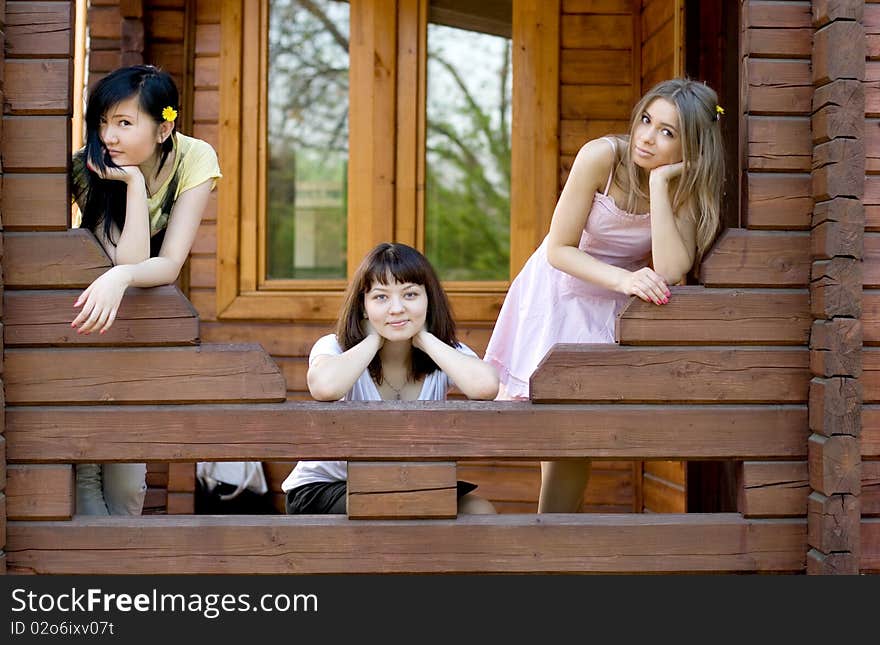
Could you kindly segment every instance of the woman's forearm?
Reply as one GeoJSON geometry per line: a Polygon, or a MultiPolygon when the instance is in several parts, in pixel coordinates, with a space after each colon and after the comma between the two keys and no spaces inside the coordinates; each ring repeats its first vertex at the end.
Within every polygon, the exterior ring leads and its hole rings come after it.
{"type": "Polygon", "coordinates": [[[689,253],[676,223],[673,211],[667,182],[662,180],[656,181],[652,178],[650,186],[651,233],[653,268],[670,284],[677,284],[690,269],[693,261],[693,255],[689,253]]]}
{"type": "Polygon", "coordinates": [[[131,264],[119,264],[116,266],[126,274],[128,286],[145,288],[171,284],[177,280],[182,265],[171,259],[159,256],[150,258],[140,262],[131,264]]]}
{"type": "Polygon", "coordinates": [[[377,334],[370,334],[362,341],[353,347],[339,355],[324,355],[319,357],[309,368],[307,372],[307,384],[312,397],[320,401],[333,401],[341,399],[351,388],[360,376],[366,370],[381,346],[381,340],[377,334]]]}
{"type": "Polygon", "coordinates": [[[547,254],[549,263],[555,268],[583,281],[601,286],[614,291],[620,291],[622,281],[629,272],[624,269],[602,262],[576,247],[570,246],[561,246],[554,248],[548,246],[547,254]]]}
{"type": "Polygon", "coordinates": [[[497,372],[493,366],[474,356],[468,355],[443,342],[429,332],[422,331],[413,345],[418,347],[432,358],[437,365],[469,399],[493,400],[498,393],[499,381],[497,372]]]}
{"type": "Polygon", "coordinates": [[[115,264],[120,265],[135,265],[150,258],[150,227],[146,188],[143,176],[138,173],[127,182],[126,197],[126,211],[125,222],[115,249],[115,264]]]}

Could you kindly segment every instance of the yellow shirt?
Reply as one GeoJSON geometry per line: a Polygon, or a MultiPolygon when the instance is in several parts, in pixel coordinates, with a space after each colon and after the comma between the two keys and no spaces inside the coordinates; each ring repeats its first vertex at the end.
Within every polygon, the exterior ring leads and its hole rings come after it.
{"type": "MultiPolygon", "coordinates": [[[[150,233],[151,237],[167,227],[169,214],[161,212],[162,207],[173,179],[177,174],[178,178],[174,198],[175,203],[181,193],[210,179],[212,191],[216,184],[216,180],[222,176],[216,154],[212,146],[205,141],[176,133],[173,138],[175,152],[172,171],[160,187],[147,201],[150,224],[150,233]]],[[[85,168],[82,150],[73,157],[72,170],[74,185],[83,185],[85,168]]]]}

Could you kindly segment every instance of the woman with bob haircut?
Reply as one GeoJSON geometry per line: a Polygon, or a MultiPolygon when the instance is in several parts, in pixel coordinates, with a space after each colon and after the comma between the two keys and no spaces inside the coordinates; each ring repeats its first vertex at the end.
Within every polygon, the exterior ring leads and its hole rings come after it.
{"type": "MultiPolygon", "coordinates": [[[[469,347],[457,341],[455,325],[447,297],[433,268],[422,254],[407,245],[396,243],[383,243],[375,247],[364,259],[349,284],[335,333],[319,338],[310,352],[307,380],[311,396],[320,401],[383,401],[446,400],[448,389],[454,384],[467,398],[490,400],[498,393],[498,377],[494,368],[481,360],[469,347]]],[[[300,461],[281,486],[287,496],[287,512],[291,514],[342,514],[346,512],[347,463],[338,461],[300,461]]],[[[495,513],[490,502],[471,493],[477,486],[467,482],[458,482],[459,513],[495,513]]]]}

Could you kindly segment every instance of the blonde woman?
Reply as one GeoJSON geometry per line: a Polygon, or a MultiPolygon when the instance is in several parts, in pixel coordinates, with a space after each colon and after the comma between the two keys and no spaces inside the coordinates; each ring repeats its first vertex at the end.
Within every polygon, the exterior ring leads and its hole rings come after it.
{"type": "MultiPolygon", "coordinates": [[[[499,370],[502,399],[529,398],[529,377],[554,343],[614,343],[614,320],[631,295],[659,306],[668,303],[671,293],[668,286],[679,282],[698,264],[718,233],[723,173],[723,151],[719,123],[723,113],[715,92],[704,84],[685,79],[673,79],[656,84],[634,107],[629,135],[608,136],[587,142],[579,151],[555,209],[547,236],[511,285],[488,346],[485,359],[499,370]]],[[[588,459],[559,462],[543,462],[539,512],[578,512],[591,469],[588,459]]]]}

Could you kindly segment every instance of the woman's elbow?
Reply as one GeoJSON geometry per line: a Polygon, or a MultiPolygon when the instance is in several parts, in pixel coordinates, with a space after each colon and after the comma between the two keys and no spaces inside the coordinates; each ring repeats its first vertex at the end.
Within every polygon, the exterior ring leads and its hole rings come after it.
{"type": "Polygon", "coordinates": [[[323,382],[320,378],[309,374],[307,377],[307,384],[311,397],[318,401],[327,402],[336,401],[340,399],[342,395],[337,392],[332,383],[323,382]]]}
{"type": "Polygon", "coordinates": [[[493,400],[497,397],[499,389],[499,379],[493,367],[492,373],[488,374],[473,386],[469,398],[475,400],[493,400]]]}

